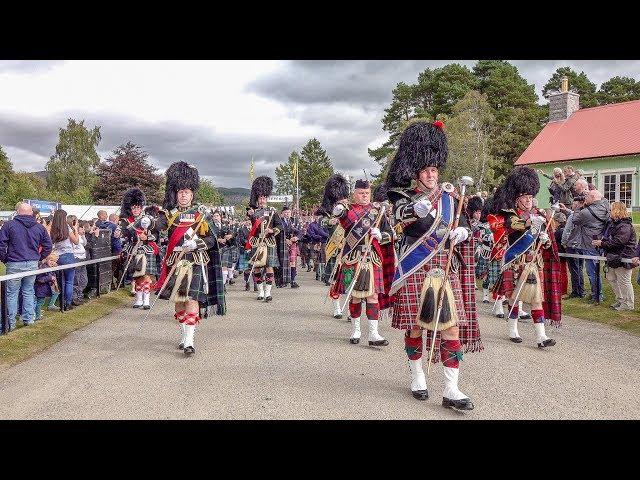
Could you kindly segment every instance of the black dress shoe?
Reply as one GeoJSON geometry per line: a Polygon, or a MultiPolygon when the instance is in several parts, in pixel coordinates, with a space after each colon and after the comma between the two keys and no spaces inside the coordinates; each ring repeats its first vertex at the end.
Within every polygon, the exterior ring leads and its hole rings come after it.
{"type": "Polygon", "coordinates": [[[369,346],[387,346],[389,343],[387,339],[382,339],[384,340],[373,341],[369,341],[369,346]]]}
{"type": "Polygon", "coordinates": [[[132,308],[140,308],[143,306],[141,305],[134,304],[132,308]]]}
{"type": "Polygon", "coordinates": [[[228,282],[230,285],[234,285],[236,283],[233,279],[229,279],[228,282]]]}
{"type": "Polygon", "coordinates": [[[349,341],[352,344],[359,344],[360,339],[358,338],[350,338],[349,341]]]}
{"type": "Polygon", "coordinates": [[[189,346],[184,348],[184,353],[186,356],[190,356],[194,354],[195,354],[195,350],[193,346],[189,346]]]}
{"type": "Polygon", "coordinates": [[[417,391],[412,391],[412,393],[413,397],[419,400],[423,401],[428,399],[429,398],[427,390],[419,390],[417,391]]]}
{"type": "Polygon", "coordinates": [[[177,348],[180,350],[184,350],[184,343],[180,343],[177,348]]]}
{"type": "Polygon", "coordinates": [[[144,305],[143,308],[143,310],[149,310],[151,308],[150,305],[144,305]]]}
{"type": "Polygon", "coordinates": [[[518,337],[510,337],[510,341],[514,342],[515,343],[520,343],[522,342],[522,338],[518,337]]]}
{"type": "Polygon", "coordinates": [[[301,287],[295,282],[294,282],[291,284],[291,288],[297,288],[301,287]]]}
{"type": "Polygon", "coordinates": [[[496,317],[499,318],[505,318],[505,315],[503,314],[496,314],[496,317]]]}
{"type": "Polygon", "coordinates": [[[272,296],[269,296],[264,299],[265,303],[268,302],[272,301],[272,296]]]}
{"type": "Polygon", "coordinates": [[[265,299],[264,298],[263,296],[259,296],[258,298],[257,296],[257,300],[261,301],[265,299]]]}
{"type": "Polygon", "coordinates": [[[554,346],[556,343],[557,342],[553,339],[546,339],[544,342],[540,343],[537,344],[538,348],[542,349],[549,346],[554,346]]]}
{"type": "Polygon", "coordinates": [[[340,319],[342,318],[342,314],[335,314],[334,313],[333,318],[340,319]]]}
{"type": "Polygon", "coordinates": [[[443,397],[442,406],[448,408],[453,408],[457,410],[473,410],[474,406],[470,399],[466,398],[458,400],[453,400],[443,397]]]}

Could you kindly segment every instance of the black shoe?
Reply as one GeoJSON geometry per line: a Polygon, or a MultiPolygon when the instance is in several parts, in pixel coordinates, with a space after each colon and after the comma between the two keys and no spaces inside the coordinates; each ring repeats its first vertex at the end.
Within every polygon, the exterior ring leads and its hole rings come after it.
{"type": "Polygon", "coordinates": [[[268,302],[272,301],[272,296],[269,296],[264,299],[265,303],[268,302]]]}
{"type": "Polygon", "coordinates": [[[331,284],[329,282],[325,280],[324,282],[325,286],[329,286],[331,284]]]}
{"type": "Polygon", "coordinates": [[[373,341],[369,341],[369,346],[385,346],[389,345],[389,343],[387,339],[382,339],[384,340],[373,341]]]}
{"type": "Polygon", "coordinates": [[[149,310],[151,308],[150,305],[144,305],[143,308],[143,310],[149,310]]]}
{"type": "Polygon", "coordinates": [[[419,400],[423,401],[428,399],[429,398],[427,390],[419,390],[417,391],[412,391],[412,393],[413,397],[419,400]]]}
{"type": "Polygon", "coordinates": [[[548,339],[541,343],[538,343],[538,348],[542,349],[549,346],[554,346],[556,343],[557,342],[553,339],[548,339]]]}
{"type": "Polygon", "coordinates": [[[294,282],[291,284],[291,288],[297,288],[301,287],[295,282],[294,282]]]}
{"type": "Polygon", "coordinates": [[[515,343],[520,343],[522,342],[522,338],[518,337],[510,337],[510,341],[514,342],[515,343]]]}
{"type": "Polygon", "coordinates": [[[453,400],[443,397],[442,406],[448,408],[453,408],[457,410],[473,410],[474,406],[470,399],[466,398],[458,400],[453,400]]]}
{"type": "Polygon", "coordinates": [[[249,291],[250,287],[249,283],[247,281],[245,284],[245,291],[249,291]]]}
{"type": "Polygon", "coordinates": [[[360,340],[359,338],[350,338],[349,341],[352,344],[359,344],[360,340]]]}
{"type": "Polygon", "coordinates": [[[236,283],[233,279],[229,279],[228,282],[229,285],[234,285],[236,283]]]}
{"type": "Polygon", "coordinates": [[[265,299],[264,298],[263,296],[259,296],[258,298],[257,296],[257,300],[261,301],[265,299]]]}
{"type": "Polygon", "coordinates": [[[132,308],[140,308],[143,306],[141,305],[134,304],[132,308]]]}
{"type": "Polygon", "coordinates": [[[64,311],[69,311],[75,308],[76,307],[72,304],[69,304],[64,307],[64,311]]]}
{"type": "Polygon", "coordinates": [[[259,291],[258,290],[258,288],[255,284],[253,290],[255,292],[259,291]]]}
{"type": "Polygon", "coordinates": [[[184,350],[184,343],[180,343],[177,348],[180,350],[184,350]]]}
{"type": "Polygon", "coordinates": [[[335,314],[334,313],[333,318],[340,319],[342,318],[342,314],[335,314]]]}
{"type": "Polygon", "coordinates": [[[310,266],[307,270],[307,272],[310,272],[311,271],[311,267],[310,266]]]}
{"type": "Polygon", "coordinates": [[[496,314],[496,317],[499,318],[505,318],[505,315],[503,314],[496,314]]]}
{"type": "Polygon", "coordinates": [[[527,315],[522,315],[517,318],[521,319],[530,319],[532,318],[530,314],[530,313],[525,314],[527,315]]]}
{"type": "Polygon", "coordinates": [[[190,356],[194,354],[195,354],[195,350],[193,346],[189,346],[184,348],[184,353],[186,356],[190,356]]]}
{"type": "Polygon", "coordinates": [[[487,304],[491,302],[488,300],[484,300],[483,298],[482,303],[487,304]]]}

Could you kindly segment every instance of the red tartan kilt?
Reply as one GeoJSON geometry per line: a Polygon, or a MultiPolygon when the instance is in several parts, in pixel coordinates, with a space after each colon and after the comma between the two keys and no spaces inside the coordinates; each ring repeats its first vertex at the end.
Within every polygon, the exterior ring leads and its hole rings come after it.
{"type": "MultiPolygon", "coordinates": [[[[416,318],[421,307],[419,304],[422,287],[427,276],[427,272],[433,268],[440,268],[445,269],[447,261],[447,252],[439,252],[429,263],[406,279],[405,284],[399,289],[395,295],[396,299],[393,310],[392,327],[405,330],[414,328],[418,326],[416,318]]],[[[455,300],[456,309],[458,317],[458,326],[467,324],[467,318],[465,310],[460,279],[458,274],[451,272],[449,278],[455,300]]]]}
{"type": "MultiPolygon", "coordinates": [[[[350,284],[346,285],[344,281],[345,277],[345,272],[350,270],[353,271],[356,266],[348,266],[342,265],[337,273],[336,278],[335,290],[332,289],[333,292],[339,294],[345,294],[350,286],[350,284]]],[[[383,271],[382,266],[373,265],[374,281],[374,293],[384,293],[384,284],[383,271]]]]}
{"type": "Polygon", "coordinates": [[[562,295],[566,295],[568,292],[568,283],[567,262],[565,259],[560,259],[560,291],[562,295]]]}
{"type": "Polygon", "coordinates": [[[292,243],[289,247],[289,262],[292,263],[297,261],[298,251],[298,243],[292,243]]]}

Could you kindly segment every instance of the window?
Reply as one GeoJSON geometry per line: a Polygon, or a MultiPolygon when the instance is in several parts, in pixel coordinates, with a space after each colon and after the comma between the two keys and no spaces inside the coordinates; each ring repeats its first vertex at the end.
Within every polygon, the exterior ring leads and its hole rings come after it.
{"type": "Polygon", "coordinates": [[[594,175],[590,174],[591,175],[585,175],[584,178],[589,184],[594,184],[594,175]]]}
{"type": "Polygon", "coordinates": [[[627,208],[631,208],[632,198],[632,173],[617,173],[615,174],[607,174],[603,176],[604,181],[603,192],[604,197],[611,202],[624,202],[627,208]]]}

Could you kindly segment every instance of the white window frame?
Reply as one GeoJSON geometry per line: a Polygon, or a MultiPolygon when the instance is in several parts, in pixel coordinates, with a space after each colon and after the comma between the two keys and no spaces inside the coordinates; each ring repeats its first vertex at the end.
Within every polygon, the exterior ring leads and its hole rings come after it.
{"type": "MultiPolygon", "coordinates": [[[[634,201],[636,197],[638,185],[637,186],[638,181],[636,180],[637,176],[635,174],[637,170],[632,168],[621,168],[617,169],[604,169],[598,170],[598,190],[602,193],[604,199],[604,175],[612,175],[631,174],[631,207],[629,210],[634,207],[634,201]]],[[[619,202],[619,176],[617,185],[616,192],[619,202]]]]}

